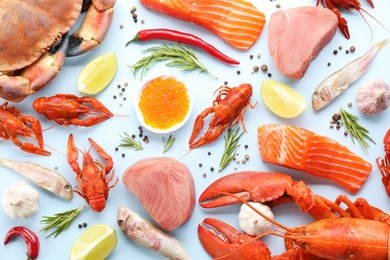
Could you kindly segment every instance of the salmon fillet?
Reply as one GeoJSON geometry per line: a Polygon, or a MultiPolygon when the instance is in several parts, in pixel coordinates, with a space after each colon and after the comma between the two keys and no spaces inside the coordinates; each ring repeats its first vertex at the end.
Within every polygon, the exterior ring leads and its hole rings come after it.
{"type": "Polygon", "coordinates": [[[328,179],[337,183],[352,193],[356,193],[361,187],[369,176],[372,168],[371,164],[352,152],[345,146],[328,137],[322,136],[305,129],[292,126],[273,124],[263,125],[258,127],[258,140],[260,155],[261,159],[266,162],[290,168],[303,171],[310,174],[328,179]]]}
{"type": "Polygon", "coordinates": [[[152,10],[178,19],[197,24],[214,33],[231,45],[242,50],[247,50],[256,42],[264,26],[266,20],[265,15],[249,2],[244,0],[139,0],[144,6],[152,10]]]}

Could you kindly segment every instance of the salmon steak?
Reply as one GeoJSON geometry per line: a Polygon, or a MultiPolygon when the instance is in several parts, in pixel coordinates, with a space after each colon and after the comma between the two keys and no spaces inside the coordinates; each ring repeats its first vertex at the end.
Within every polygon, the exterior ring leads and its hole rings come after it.
{"type": "Polygon", "coordinates": [[[247,50],[254,44],[259,37],[266,21],[265,15],[250,2],[243,0],[139,0],[144,6],[154,11],[188,22],[194,23],[214,33],[229,44],[241,50],[247,50]]]}
{"type": "Polygon", "coordinates": [[[305,129],[292,126],[275,124],[266,124],[258,127],[258,140],[260,156],[263,161],[301,171],[320,177],[328,179],[340,185],[348,191],[352,193],[358,192],[368,177],[372,169],[372,165],[351,151],[345,146],[330,138],[315,133],[305,129]]]}

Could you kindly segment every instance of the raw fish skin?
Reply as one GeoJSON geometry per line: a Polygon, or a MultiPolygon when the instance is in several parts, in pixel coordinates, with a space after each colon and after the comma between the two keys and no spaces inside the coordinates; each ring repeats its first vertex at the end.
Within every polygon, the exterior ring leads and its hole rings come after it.
{"type": "Polygon", "coordinates": [[[280,72],[294,79],[299,79],[303,77],[313,59],[317,57],[322,49],[330,42],[336,33],[338,20],[335,14],[328,9],[321,7],[308,6],[276,11],[271,15],[268,27],[268,48],[276,67],[280,72]]]}
{"type": "Polygon", "coordinates": [[[266,16],[251,3],[245,0],[139,0],[143,5],[152,10],[181,20],[194,23],[214,33],[231,45],[242,50],[247,50],[258,40],[266,21],[266,16]]]}
{"type": "Polygon", "coordinates": [[[193,177],[187,166],[173,158],[165,157],[152,157],[150,158],[142,159],[127,168],[122,178],[123,182],[129,191],[133,193],[142,204],[153,219],[165,230],[170,231],[178,227],[188,220],[192,215],[196,201],[195,198],[195,186],[193,177]]]}

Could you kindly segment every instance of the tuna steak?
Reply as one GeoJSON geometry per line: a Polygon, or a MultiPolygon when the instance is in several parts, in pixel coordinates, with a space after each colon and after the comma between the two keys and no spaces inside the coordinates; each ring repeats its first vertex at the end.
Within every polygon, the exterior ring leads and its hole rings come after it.
{"type": "Polygon", "coordinates": [[[299,7],[286,10],[282,10],[272,13],[268,28],[268,45],[269,51],[277,69],[285,75],[295,79],[299,79],[303,77],[311,62],[330,41],[335,34],[338,21],[336,15],[328,9],[320,7],[299,7]]]}
{"type": "Polygon", "coordinates": [[[165,230],[170,231],[178,227],[189,219],[193,212],[195,204],[195,187],[193,178],[187,166],[177,160],[167,157],[154,157],[139,160],[127,169],[123,175],[122,179],[127,189],[135,195],[142,204],[153,219],[165,230]]]}

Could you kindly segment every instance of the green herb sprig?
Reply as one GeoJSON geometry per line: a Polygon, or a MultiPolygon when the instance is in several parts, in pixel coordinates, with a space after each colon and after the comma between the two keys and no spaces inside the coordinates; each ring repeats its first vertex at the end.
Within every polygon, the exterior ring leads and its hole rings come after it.
{"type": "Polygon", "coordinates": [[[163,148],[163,153],[165,153],[173,144],[175,140],[172,135],[169,135],[169,136],[166,142],[165,143],[165,139],[163,136],[162,138],[164,149],[163,148]]]}
{"type": "Polygon", "coordinates": [[[53,229],[55,230],[47,236],[45,237],[47,238],[53,235],[56,237],[69,227],[69,226],[76,218],[86,206],[82,207],[63,212],[59,213],[57,213],[53,216],[45,216],[41,217],[43,218],[40,222],[44,224],[47,224],[38,232],[46,232],[53,229]]]}
{"type": "Polygon", "coordinates": [[[369,136],[368,137],[369,132],[366,128],[362,127],[358,122],[359,118],[356,116],[348,112],[344,109],[340,107],[340,116],[341,114],[342,123],[344,127],[351,137],[353,143],[355,143],[354,140],[355,138],[366,151],[369,146],[369,142],[368,144],[367,140],[372,142],[372,143],[376,144],[374,140],[369,136]]]}
{"type": "Polygon", "coordinates": [[[237,143],[239,142],[239,140],[243,133],[242,131],[239,135],[239,132],[240,128],[238,128],[234,131],[231,129],[228,130],[227,136],[224,136],[225,144],[225,146],[223,154],[220,163],[218,171],[222,171],[234,158],[236,153],[237,148],[241,145],[237,143]]]}
{"type": "Polygon", "coordinates": [[[143,58],[130,67],[134,69],[133,75],[135,76],[141,69],[141,79],[144,77],[152,65],[153,65],[160,61],[170,61],[165,65],[176,67],[183,71],[200,70],[201,72],[205,72],[212,76],[216,78],[203,64],[198,61],[197,55],[193,51],[193,50],[181,44],[173,44],[170,46],[162,43],[160,47],[152,47],[145,50],[142,52],[150,52],[150,55],[143,58]]]}
{"type": "Polygon", "coordinates": [[[143,150],[143,147],[140,141],[137,142],[133,137],[128,134],[129,133],[124,132],[125,137],[120,135],[122,143],[118,145],[120,146],[118,147],[123,147],[132,148],[136,150],[143,150]]]}

